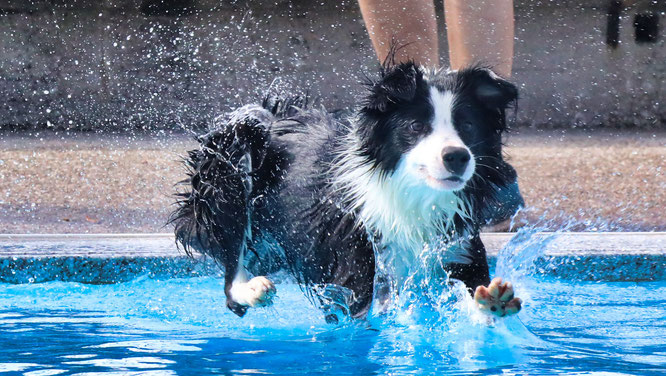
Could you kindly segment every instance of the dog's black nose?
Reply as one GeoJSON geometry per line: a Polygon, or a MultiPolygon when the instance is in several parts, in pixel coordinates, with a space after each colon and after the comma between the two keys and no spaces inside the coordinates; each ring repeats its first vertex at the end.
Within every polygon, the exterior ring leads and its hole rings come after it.
{"type": "Polygon", "coordinates": [[[470,160],[470,155],[468,151],[464,148],[458,147],[445,147],[442,152],[442,156],[444,163],[446,169],[453,174],[458,175],[462,175],[464,172],[470,160]]]}

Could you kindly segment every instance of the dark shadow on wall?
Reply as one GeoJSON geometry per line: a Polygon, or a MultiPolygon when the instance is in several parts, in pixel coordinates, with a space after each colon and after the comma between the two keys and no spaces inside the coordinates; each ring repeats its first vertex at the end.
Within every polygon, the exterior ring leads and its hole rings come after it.
{"type": "MultiPolygon", "coordinates": [[[[276,3],[253,0],[111,0],[107,2],[80,1],[72,2],[37,0],[29,2],[0,0],[0,98],[0,127],[93,130],[200,130],[207,127],[215,116],[238,106],[259,100],[269,88],[275,93],[310,92],[332,111],[356,104],[364,89],[360,84],[365,74],[373,75],[378,65],[360,17],[356,0],[316,3],[299,0],[280,0],[276,3]]],[[[516,0],[516,54],[513,77],[521,89],[521,102],[517,120],[520,125],[538,127],[662,127],[666,118],[666,108],[660,104],[666,96],[666,49],[659,35],[659,16],[666,4],[647,2],[647,7],[627,6],[616,0],[539,2],[516,0]]],[[[442,61],[447,50],[444,24],[440,22],[442,61]]]]}
{"type": "Polygon", "coordinates": [[[147,16],[173,16],[171,17],[185,16],[193,13],[196,8],[196,0],[145,0],[141,3],[140,8],[141,13],[147,16]]]}

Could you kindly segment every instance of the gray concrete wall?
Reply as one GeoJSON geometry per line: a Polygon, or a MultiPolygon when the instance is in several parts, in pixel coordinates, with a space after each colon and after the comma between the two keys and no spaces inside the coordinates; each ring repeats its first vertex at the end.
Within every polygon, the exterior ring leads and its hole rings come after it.
{"type": "MultiPolygon", "coordinates": [[[[6,128],[33,127],[91,129],[160,129],[205,127],[215,115],[236,106],[256,100],[270,88],[275,92],[308,90],[330,109],[351,105],[364,89],[358,83],[366,73],[373,75],[377,65],[355,1],[331,2],[280,1],[267,3],[256,0],[243,1],[179,0],[186,7],[177,11],[159,6],[147,6],[149,0],[65,1],[22,1],[0,0],[0,125],[6,128]]],[[[540,127],[561,126],[625,126],[662,127],[666,118],[666,51],[663,34],[656,43],[636,44],[633,35],[633,14],[650,6],[652,11],[662,12],[661,23],[664,28],[663,3],[649,2],[628,8],[622,13],[620,43],[614,50],[606,45],[606,0],[542,2],[524,0],[516,2],[516,57],[514,79],[522,88],[518,123],[540,127]]],[[[441,48],[446,51],[445,26],[440,22],[441,48]]]]}

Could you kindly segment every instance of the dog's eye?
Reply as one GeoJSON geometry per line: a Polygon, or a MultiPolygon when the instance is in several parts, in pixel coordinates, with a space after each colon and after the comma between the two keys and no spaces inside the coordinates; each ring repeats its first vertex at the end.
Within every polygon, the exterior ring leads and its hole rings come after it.
{"type": "Polygon", "coordinates": [[[419,122],[412,122],[409,126],[409,130],[413,132],[418,133],[422,132],[425,128],[425,126],[423,123],[419,122]]]}
{"type": "Polygon", "coordinates": [[[473,130],[474,126],[471,122],[467,121],[466,121],[461,124],[462,131],[471,131],[473,130]]]}

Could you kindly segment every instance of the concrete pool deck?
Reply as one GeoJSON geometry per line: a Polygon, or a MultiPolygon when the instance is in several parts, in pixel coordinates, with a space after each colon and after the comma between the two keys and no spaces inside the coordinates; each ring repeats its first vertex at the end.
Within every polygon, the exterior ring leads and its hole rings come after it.
{"type": "MultiPolygon", "coordinates": [[[[127,281],[143,275],[153,278],[190,277],[221,274],[219,268],[212,262],[199,255],[189,258],[177,248],[172,235],[167,233],[147,234],[0,234],[0,282],[17,283],[47,282],[57,280],[90,283],[111,283],[127,281]]],[[[640,233],[583,233],[522,232],[518,233],[483,233],[482,238],[487,247],[491,265],[497,261],[500,250],[505,249],[507,253],[504,258],[517,268],[533,268],[533,273],[554,275],[581,280],[608,280],[615,281],[660,280],[666,279],[666,232],[640,233]]]]}
{"type": "MultiPolygon", "coordinates": [[[[0,133],[0,282],[19,283],[57,280],[96,283],[127,281],[142,275],[158,278],[169,278],[220,274],[218,266],[201,259],[190,260],[177,250],[165,222],[173,207],[175,184],[185,176],[179,157],[197,145],[190,136],[182,134],[142,135],[38,132],[0,133]]],[[[510,248],[529,258],[543,251],[543,258],[533,266],[543,272],[589,280],[666,280],[666,184],[663,168],[666,164],[666,133],[662,131],[577,131],[520,129],[508,135],[506,151],[519,174],[519,183],[528,208],[516,222],[545,231],[559,230],[588,232],[543,233],[514,240],[510,248]],[[616,233],[607,231],[654,231],[635,233],[616,233]]],[[[514,234],[484,234],[492,263],[498,252],[514,234]]]]}
{"type": "MultiPolygon", "coordinates": [[[[17,133],[0,133],[0,233],[150,233],[171,231],[165,224],[174,202],[175,184],[184,178],[184,170],[179,160],[186,151],[197,146],[190,135],[181,134],[147,135],[130,135],[36,131],[17,133]]],[[[663,169],[666,164],[666,132],[660,131],[598,130],[592,131],[552,129],[542,131],[519,129],[508,133],[505,151],[518,172],[520,187],[529,208],[521,219],[528,224],[548,231],[566,229],[570,231],[666,231],[666,181],[663,169]]]]}

